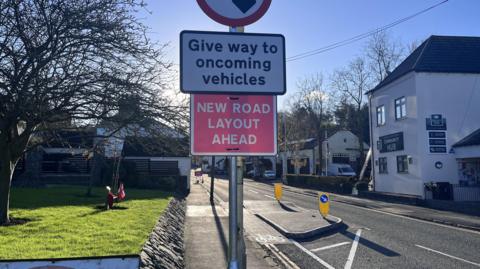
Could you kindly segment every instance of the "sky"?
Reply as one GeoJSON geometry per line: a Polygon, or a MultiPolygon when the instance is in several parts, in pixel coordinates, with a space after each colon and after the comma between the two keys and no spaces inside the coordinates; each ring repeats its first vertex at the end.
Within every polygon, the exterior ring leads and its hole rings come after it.
{"type": "MultiPolygon", "coordinates": [[[[308,51],[323,47],[372,30],[413,14],[442,1],[442,0],[283,0],[272,0],[272,4],[266,14],[258,21],[246,27],[244,32],[253,33],[274,33],[284,35],[286,40],[286,58],[308,51]]],[[[146,0],[148,12],[142,11],[138,14],[141,19],[150,29],[148,34],[154,40],[160,43],[170,43],[165,52],[165,58],[175,64],[179,64],[179,35],[182,30],[228,31],[228,27],[217,23],[204,14],[195,0],[146,0]]],[[[449,1],[427,12],[388,30],[390,36],[395,40],[405,45],[422,41],[432,35],[480,36],[480,0],[449,0],[449,1]]],[[[352,59],[363,54],[367,39],[299,60],[287,62],[287,94],[278,98],[279,110],[285,109],[285,103],[289,96],[295,93],[298,80],[321,72],[326,79],[334,71],[347,65],[352,59]]]]}

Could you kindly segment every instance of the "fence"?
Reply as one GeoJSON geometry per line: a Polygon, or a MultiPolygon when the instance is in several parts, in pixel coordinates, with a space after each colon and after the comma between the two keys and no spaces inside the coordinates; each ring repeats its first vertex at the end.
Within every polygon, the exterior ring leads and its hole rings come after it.
{"type": "Polygon", "coordinates": [[[480,185],[468,186],[458,185],[454,185],[452,186],[453,190],[453,197],[455,201],[480,201],[480,185]]]}

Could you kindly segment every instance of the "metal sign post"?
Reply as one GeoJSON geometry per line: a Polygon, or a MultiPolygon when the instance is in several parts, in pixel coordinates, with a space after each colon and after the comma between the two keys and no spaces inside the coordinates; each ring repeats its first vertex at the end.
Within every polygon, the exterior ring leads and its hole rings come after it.
{"type": "Polygon", "coordinates": [[[246,250],[243,229],[244,231],[243,220],[243,175],[244,157],[237,157],[237,172],[236,177],[237,175],[237,221],[238,225],[237,236],[237,250],[238,268],[246,269],[246,250]]]}
{"type": "MultiPolygon", "coordinates": [[[[231,178],[229,184],[229,256],[229,269],[246,268],[246,258],[244,261],[245,253],[245,247],[243,239],[243,174],[237,170],[238,164],[237,156],[231,156],[231,178]],[[241,192],[238,196],[239,188],[238,183],[240,183],[241,192]],[[237,176],[241,177],[237,181],[237,176]],[[243,244],[239,243],[243,241],[243,244]]],[[[235,27],[230,27],[229,32],[236,32],[239,30],[235,27]]],[[[243,27],[239,31],[243,31],[243,27]]]]}
{"type": "Polygon", "coordinates": [[[183,31],[180,35],[180,87],[182,92],[196,94],[191,96],[191,155],[230,156],[229,207],[229,236],[228,269],[246,269],[246,252],[243,234],[243,158],[238,155],[273,156],[277,154],[276,96],[286,93],[285,42],[283,35],[245,34],[243,26],[251,24],[261,18],[269,8],[272,0],[254,0],[220,1],[196,0],[200,7],[208,16],[217,22],[229,26],[229,34],[213,32],[183,31]]]}
{"type": "Polygon", "coordinates": [[[237,235],[238,231],[237,220],[237,210],[238,212],[237,203],[237,156],[232,156],[230,162],[230,175],[231,177],[229,183],[229,265],[228,269],[235,269],[239,268],[238,266],[237,253],[237,235]]]}

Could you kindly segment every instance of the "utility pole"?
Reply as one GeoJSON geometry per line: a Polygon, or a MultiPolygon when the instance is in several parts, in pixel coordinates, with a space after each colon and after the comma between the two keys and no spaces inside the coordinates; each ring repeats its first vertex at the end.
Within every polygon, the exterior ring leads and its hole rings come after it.
{"type": "Polygon", "coordinates": [[[328,140],[327,130],[325,130],[325,174],[323,175],[327,176],[328,172],[328,153],[329,149],[328,140]]]}
{"type": "Polygon", "coordinates": [[[287,162],[287,140],[286,121],[286,113],[284,113],[282,118],[283,123],[284,141],[284,154],[282,160],[282,182],[285,184],[287,184],[287,162]]]}

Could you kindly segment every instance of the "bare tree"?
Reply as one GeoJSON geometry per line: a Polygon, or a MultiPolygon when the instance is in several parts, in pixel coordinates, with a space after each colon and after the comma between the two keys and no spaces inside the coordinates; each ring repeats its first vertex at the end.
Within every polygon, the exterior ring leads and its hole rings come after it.
{"type": "Polygon", "coordinates": [[[393,41],[392,39],[386,31],[380,31],[373,35],[367,44],[366,49],[366,56],[368,60],[368,65],[372,72],[373,77],[372,78],[377,84],[381,82],[403,59],[404,49],[402,45],[398,42],[393,41]]]}
{"type": "Polygon", "coordinates": [[[352,104],[355,121],[353,123],[353,127],[351,131],[358,137],[359,145],[359,154],[360,158],[358,162],[362,163],[364,159],[364,140],[363,123],[368,120],[362,110],[363,110],[366,103],[365,92],[370,89],[372,85],[371,80],[371,74],[364,59],[359,57],[350,62],[347,68],[341,69],[334,72],[331,78],[332,88],[336,90],[342,94],[343,103],[352,104]]]}
{"type": "MultiPolygon", "coordinates": [[[[319,168],[314,164],[316,174],[320,173],[322,161],[322,142],[324,139],[324,132],[331,119],[331,115],[333,100],[333,94],[323,86],[323,75],[319,73],[298,81],[297,86],[298,90],[297,94],[293,97],[290,105],[292,111],[302,111],[305,118],[308,122],[306,130],[312,130],[319,146],[317,155],[319,162],[319,168]]],[[[298,119],[297,123],[301,121],[298,119]]]]}
{"type": "Polygon", "coordinates": [[[424,42],[420,40],[415,40],[411,42],[412,43],[407,44],[407,51],[408,55],[407,56],[414,52],[420,45],[421,44],[424,42]]]}
{"type": "Polygon", "coordinates": [[[94,126],[100,122],[118,122],[117,128],[133,122],[141,124],[149,118],[171,127],[179,125],[185,110],[173,104],[170,99],[164,95],[162,90],[165,86],[162,82],[169,66],[162,59],[162,47],[152,44],[146,36],[146,28],[135,16],[135,11],[144,5],[140,0],[102,0],[80,1],[56,0],[5,0],[0,2],[0,192],[0,223],[9,223],[9,198],[12,175],[17,162],[24,152],[44,141],[44,135],[59,128],[64,128],[67,121],[73,129],[85,126],[94,126]],[[130,107],[127,113],[120,113],[120,104],[130,107]]]}

